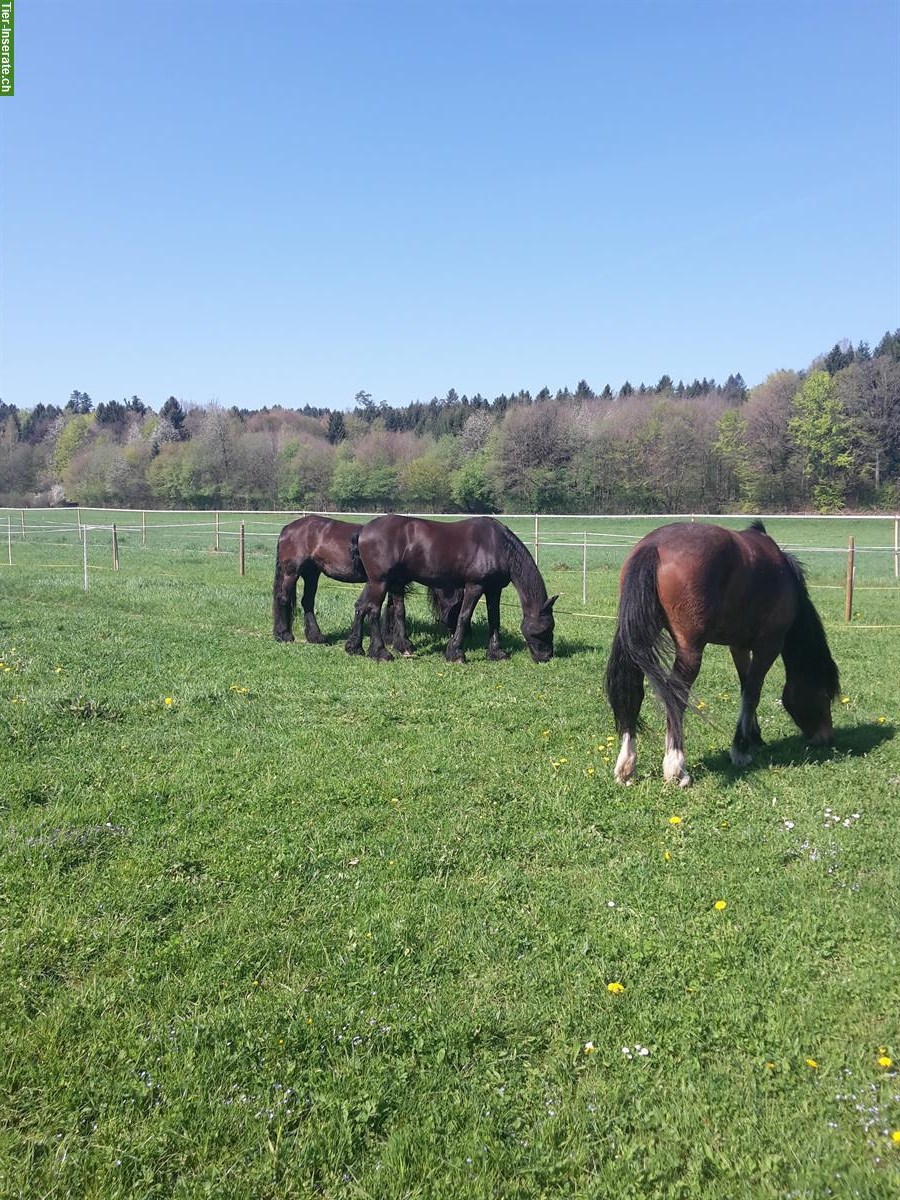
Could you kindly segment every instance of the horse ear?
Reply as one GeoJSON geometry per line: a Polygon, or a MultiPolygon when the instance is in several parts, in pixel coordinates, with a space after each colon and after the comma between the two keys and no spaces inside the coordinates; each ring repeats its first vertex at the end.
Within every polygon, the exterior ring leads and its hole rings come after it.
{"type": "Polygon", "coordinates": [[[559,597],[559,593],[549,598],[542,607],[542,611],[551,612],[556,601],[559,597]]]}

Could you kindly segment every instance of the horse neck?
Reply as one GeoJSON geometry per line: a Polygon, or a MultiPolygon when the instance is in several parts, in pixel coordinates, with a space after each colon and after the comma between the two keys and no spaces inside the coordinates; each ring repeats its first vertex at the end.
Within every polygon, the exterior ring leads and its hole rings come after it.
{"type": "Polygon", "coordinates": [[[507,531],[508,568],[511,581],[517,592],[524,613],[533,612],[543,607],[548,599],[548,595],[544,581],[536,564],[525,546],[511,531],[507,531]]]}

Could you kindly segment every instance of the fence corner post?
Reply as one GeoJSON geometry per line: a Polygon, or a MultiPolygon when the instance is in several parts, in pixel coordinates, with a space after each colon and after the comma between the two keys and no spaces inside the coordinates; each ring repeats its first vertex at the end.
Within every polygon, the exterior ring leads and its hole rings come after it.
{"type": "Polygon", "coordinates": [[[240,523],[239,536],[239,575],[245,576],[245,523],[242,519],[240,523]]]}

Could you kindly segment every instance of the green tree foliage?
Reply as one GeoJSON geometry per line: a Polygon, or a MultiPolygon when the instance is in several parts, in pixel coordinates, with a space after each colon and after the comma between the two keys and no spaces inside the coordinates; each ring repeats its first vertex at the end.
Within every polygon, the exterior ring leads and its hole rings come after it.
{"type": "Polygon", "coordinates": [[[747,418],[739,409],[729,408],[719,416],[716,425],[716,440],[713,447],[718,463],[717,495],[725,506],[741,507],[750,495],[750,449],[747,438],[747,418]]]}
{"type": "Polygon", "coordinates": [[[827,371],[818,371],[808,376],[793,399],[793,413],[788,428],[802,459],[811,497],[819,512],[833,511],[843,505],[848,487],[850,470],[853,465],[850,422],[845,408],[840,399],[833,379],[827,371]]]}
{"type": "Polygon", "coordinates": [[[575,388],[511,389],[490,401],[477,392],[471,399],[451,388],[444,395],[393,409],[358,392],[354,412],[342,413],[306,403],[300,408],[186,407],[171,395],[156,413],[137,396],[94,404],[87,393],[74,391],[65,408],[40,403],[30,412],[0,401],[0,498],[11,504],[59,502],[60,498],[98,504],[304,509],[508,511],[716,511],[743,508],[775,512],[808,506],[895,506],[900,500],[900,336],[887,332],[872,349],[844,341],[818,359],[808,375],[779,371],[750,391],[738,372],[721,384],[705,376],[687,384],[664,373],[655,386],[623,384],[617,396],[608,384],[599,395],[581,378],[575,388]]]}

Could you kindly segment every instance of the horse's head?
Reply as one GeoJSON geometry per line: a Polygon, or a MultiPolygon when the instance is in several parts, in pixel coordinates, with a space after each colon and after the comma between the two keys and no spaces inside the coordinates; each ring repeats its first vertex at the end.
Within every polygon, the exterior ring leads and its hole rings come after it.
{"type": "Polygon", "coordinates": [[[784,708],[810,743],[814,745],[830,745],[833,739],[833,726],[831,712],[832,696],[828,687],[788,675],[782,695],[782,703],[784,708]]]}
{"type": "Polygon", "coordinates": [[[552,596],[536,610],[525,615],[521,624],[521,630],[533,659],[537,662],[546,662],[553,656],[553,639],[554,627],[553,606],[558,596],[552,596]]]}

